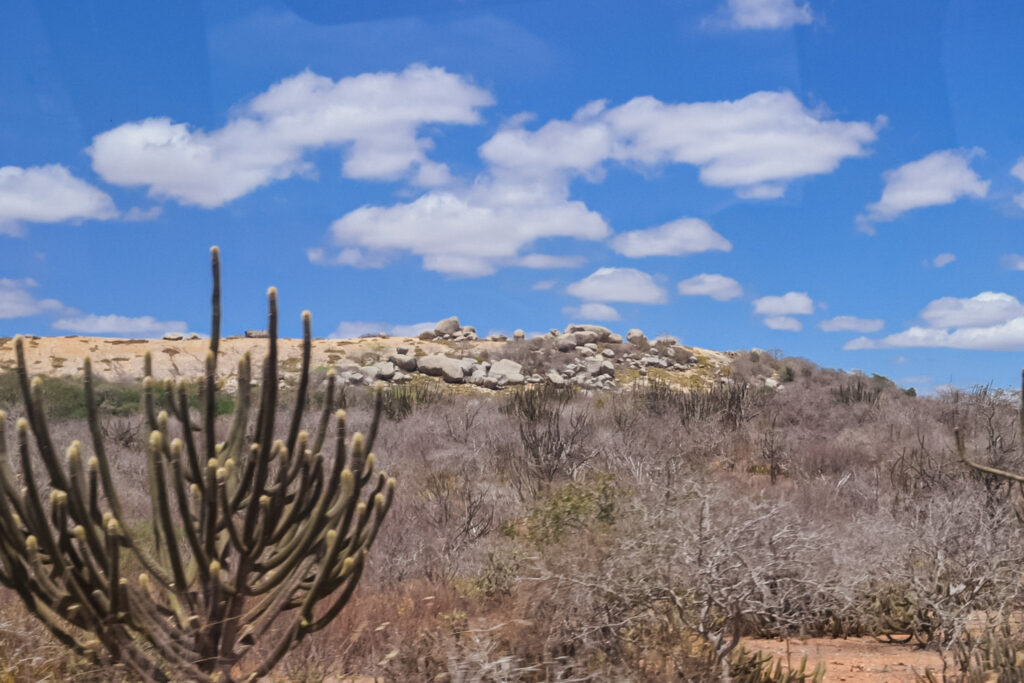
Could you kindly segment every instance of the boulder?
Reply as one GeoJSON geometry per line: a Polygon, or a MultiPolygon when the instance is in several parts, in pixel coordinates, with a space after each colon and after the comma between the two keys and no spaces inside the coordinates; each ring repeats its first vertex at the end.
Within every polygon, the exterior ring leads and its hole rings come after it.
{"type": "Polygon", "coordinates": [[[607,343],[614,344],[619,344],[623,343],[623,339],[621,335],[612,333],[607,340],[607,343]]]}
{"type": "Polygon", "coordinates": [[[524,330],[520,329],[516,329],[513,333],[513,339],[516,341],[525,341],[525,334],[524,330]]]}
{"type": "Polygon", "coordinates": [[[570,324],[566,330],[567,333],[584,332],[591,332],[597,335],[596,341],[606,342],[613,334],[611,330],[603,326],[588,324],[570,324]]]}
{"type": "Polygon", "coordinates": [[[609,348],[605,348],[601,353],[601,355],[607,358],[612,358],[615,356],[615,352],[611,349],[609,348]]]}
{"type": "Polygon", "coordinates": [[[522,384],[525,380],[522,370],[522,365],[509,359],[502,359],[495,362],[489,369],[488,376],[496,378],[499,383],[510,384],[522,384]]]}
{"type": "Polygon", "coordinates": [[[417,368],[417,357],[406,355],[403,352],[390,355],[388,360],[404,372],[414,372],[417,368]]]}
{"type": "Polygon", "coordinates": [[[626,339],[630,344],[639,345],[647,341],[645,335],[641,330],[634,328],[627,331],[626,339]]]}
{"type": "Polygon", "coordinates": [[[556,370],[552,369],[546,373],[545,378],[551,383],[557,386],[561,386],[565,384],[565,381],[561,375],[556,370]]]}
{"type": "Polygon", "coordinates": [[[450,358],[441,354],[431,354],[418,359],[418,369],[421,373],[432,376],[442,377],[446,382],[455,383],[462,383],[464,380],[464,374],[461,362],[457,359],[450,358]]]}
{"type": "Polygon", "coordinates": [[[376,379],[385,381],[389,381],[393,379],[396,373],[396,365],[389,361],[382,361],[373,365],[377,370],[376,379]]]}
{"type": "Polygon", "coordinates": [[[439,322],[434,329],[434,334],[438,336],[455,334],[460,328],[460,324],[458,319],[455,315],[439,322]]]}
{"type": "Polygon", "coordinates": [[[375,365],[370,365],[368,366],[364,366],[359,368],[359,372],[368,382],[372,382],[378,379],[379,368],[375,365]]]}
{"type": "Polygon", "coordinates": [[[503,334],[496,334],[498,333],[489,335],[486,339],[487,341],[498,342],[503,342],[507,341],[508,337],[503,334]]]}
{"type": "Polygon", "coordinates": [[[561,352],[570,352],[574,350],[578,344],[575,333],[568,334],[560,335],[554,338],[554,345],[556,349],[561,352]]]}
{"type": "Polygon", "coordinates": [[[591,376],[605,376],[614,377],[615,371],[612,363],[599,357],[595,357],[586,360],[584,366],[587,374],[591,376]]]}
{"type": "Polygon", "coordinates": [[[575,336],[578,345],[583,345],[597,342],[599,339],[598,333],[590,330],[582,330],[570,333],[575,336]]]}
{"type": "Polygon", "coordinates": [[[464,376],[468,376],[472,374],[479,364],[472,358],[463,358],[458,360],[464,376]]]}
{"type": "Polygon", "coordinates": [[[244,335],[247,338],[267,338],[268,334],[266,330],[245,330],[244,335]]]}
{"type": "Polygon", "coordinates": [[[164,340],[173,341],[179,341],[183,339],[183,335],[180,333],[168,333],[162,336],[164,340]]]}
{"type": "Polygon", "coordinates": [[[418,339],[422,341],[429,341],[434,339],[435,333],[431,330],[425,330],[418,335],[418,339]]]}

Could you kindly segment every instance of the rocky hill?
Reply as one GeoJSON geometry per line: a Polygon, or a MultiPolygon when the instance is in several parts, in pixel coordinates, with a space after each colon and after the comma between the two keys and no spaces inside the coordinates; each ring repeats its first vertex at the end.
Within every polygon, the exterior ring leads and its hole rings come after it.
{"type": "MultiPolygon", "coordinates": [[[[473,328],[452,317],[414,338],[383,335],[353,339],[315,339],[312,348],[312,368],[335,368],[340,379],[347,384],[402,383],[429,379],[490,390],[525,384],[574,384],[588,388],[611,388],[635,381],[639,377],[652,376],[677,386],[694,388],[729,382],[729,367],[736,354],[680,345],[672,338],[650,340],[639,330],[631,330],[625,339],[602,326],[576,324],[528,339],[520,330],[510,339],[498,334],[480,340],[473,328]]],[[[106,381],[136,381],[142,378],[145,353],[151,353],[156,378],[194,378],[202,376],[208,341],[197,336],[168,335],[160,340],[87,337],[27,337],[26,358],[32,374],[65,377],[81,375],[85,357],[91,357],[95,374],[106,381]]],[[[224,388],[230,393],[236,388],[235,369],[241,356],[251,352],[257,370],[268,345],[264,333],[249,330],[245,336],[226,337],[221,342],[218,368],[224,388]]],[[[289,383],[297,376],[301,365],[301,339],[280,339],[279,351],[282,382],[289,383]]],[[[0,339],[0,370],[12,370],[16,365],[13,340],[0,339]]]]}

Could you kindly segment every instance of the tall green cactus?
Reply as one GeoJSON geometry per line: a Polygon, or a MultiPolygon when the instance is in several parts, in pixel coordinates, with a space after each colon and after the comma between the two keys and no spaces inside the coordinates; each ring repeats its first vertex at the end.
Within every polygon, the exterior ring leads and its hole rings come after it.
{"type": "Polygon", "coordinates": [[[147,450],[150,493],[153,507],[152,542],[144,544],[132,530],[139,528],[126,518],[105,451],[89,359],[85,363],[85,392],[92,453],[76,440],[61,459],[48,431],[39,378],[29,380],[22,338],[15,340],[25,415],[16,425],[21,482],[8,462],[4,415],[0,412],[0,583],[16,591],[29,610],[66,646],[101,665],[119,663],[144,681],[228,681],[264,677],[300,639],[325,627],[349,601],[363,570],[367,553],[392,500],[394,480],[374,472],[373,443],[380,417],[379,400],[367,438],[355,433],[346,454],[345,411],[334,413],[336,439],[333,458],[321,453],[331,418],[335,378],[329,373],[325,403],[313,441],[300,427],[308,390],[311,353],[311,318],[305,311],[301,379],[284,440],[274,440],[278,400],[277,290],[269,289],[269,347],[263,366],[255,423],[251,425],[251,361],[248,353],[239,361],[236,411],[225,439],[219,442],[215,431],[216,375],[220,319],[219,250],[211,249],[213,278],[212,327],[202,390],[201,424],[193,425],[184,383],[166,382],[166,409],[157,413],[151,358],[145,363],[144,407],[150,433],[147,450]],[[31,452],[37,452],[51,484],[48,498],[38,481],[31,452]],[[131,565],[144,569],[137,577],[123,575],[131,565]]]}

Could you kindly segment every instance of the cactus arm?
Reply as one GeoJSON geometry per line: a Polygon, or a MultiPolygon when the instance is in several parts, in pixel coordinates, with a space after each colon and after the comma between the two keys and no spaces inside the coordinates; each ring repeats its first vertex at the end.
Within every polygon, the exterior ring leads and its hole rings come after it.
{"type": "Polygon", "coordinates": [[[303,334],[300,379],[289,429],[286,441],[286,445],[289,453],[293,452],[300,430],[303,411],[308,387],[311,358],[312,335],[311,328],[311,314],[308,310],[302,312],[303,334]]]}
{"type": "Polygon", "coordinates": [[[960,431],[959,427],[954,429],[954,437],[958,454],[961,460],[966,464],[972,468],[979,471],[1008,479],[1015,482],[1024,483],[1024,475],[1014,473],[983,465],[972,460],[967,457],[962,433],[960,431]]]}
{"type": "Polygon", "coordinates": [[[330,413],[333,407],[336,379],[336,371],[332,366],[327,373],[327,384],[323,406],[312,448],[313,453],[321,453],[326,436],[330,413]]]}
{"type": "Polygon", "coordinates": [[[236,397],[236,405],[231,426],[224,450],[226,458],[233,458],[238,460],[242,452],[248,418],[251,396],[251,357],[248,351],[239,359],[237,374],[238,387],[236,397]]]}
{"type": "Polygon", "coordinates": [[[219,247],[215,246],[210,248],[211,264],[211,271],[213,286],[211,297],[211,314],[210,350],[214,353],[215,357],[219,352],[221,313],[220,259],[220,254],[219,247]]]}

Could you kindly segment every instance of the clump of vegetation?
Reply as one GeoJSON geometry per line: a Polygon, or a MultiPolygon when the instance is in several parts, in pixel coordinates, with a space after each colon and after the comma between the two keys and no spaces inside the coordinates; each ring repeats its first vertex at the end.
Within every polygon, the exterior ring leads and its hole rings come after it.
{"type": "Polygon", "coordinates": [[[200,385],[201,419],[193,425],[187,385],[168,382],[160,398],[147,355],[141,406],[149,432],[146,454],[151,508],[148,524],[139,525],[126,512],[107,452],[99,412],[102,402],[86,359],[83,401],[93,455],[76,439],[60,458],[47,421],[44,382],[28,378],[23,339],[16,337],[17,377],[26,415],[16,425],[18,473],[8,465],[3,427],[7,417],[0,412],[0,579],[59,642],[92,664],[123,667],[132,676],[148,681],[190,680],[211,681],[253,680],[267,675],[298,642],[330,625],[351,598],[365,566],[367,554],[392,501],[394,480],[375,472],[373,446],[381,410],[378,402],[367,438],[357,433],[347,446],[345,412],[332,416],[334,375],[329,375],[325,404],[313,437],[301,428],[311,353],[311,317],[305,312],[301,380],[284,439],[276,439],[278,374],[276,289],[269,292],[268,352],[264,362],[255,423],[251,425],[250,356],[239,361],[237,405],[224,440],[218,440],[216,372],[220,321],[219,253],[212,249],[214,290],[212,329],[204,382],[200,385]],[[335,439],[333,458],[322,452],[332,423],[335,439]],[[49,479],[49,497],[36,478],[40,461],[49,479]],[[159,397],[165,409],[157,412],[159,397]]]}

